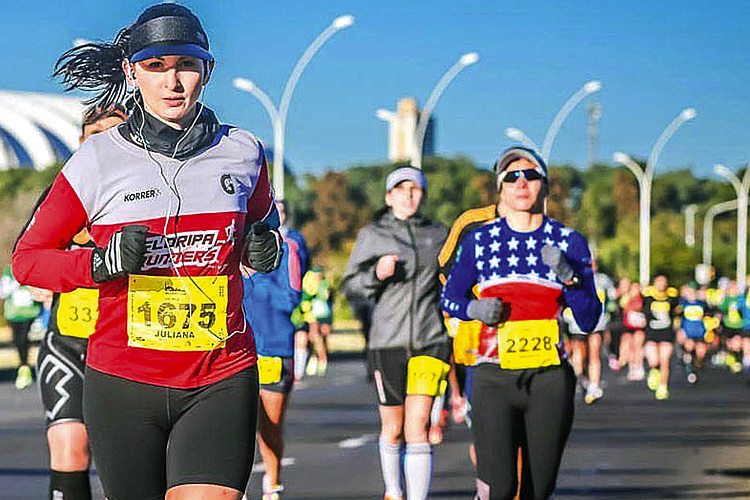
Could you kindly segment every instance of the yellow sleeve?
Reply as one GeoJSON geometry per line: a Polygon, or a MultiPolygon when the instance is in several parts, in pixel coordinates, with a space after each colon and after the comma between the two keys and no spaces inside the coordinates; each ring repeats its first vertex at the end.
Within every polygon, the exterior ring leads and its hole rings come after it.
{"type": "Polygon", "coordinates": [[[442,248],[438,256],[438,264],[441,270],[439,278],[443,286],[447,280],[447,273],[445,269],[446,265],[453,259],[465,229],[470,224],[492,220],[497,217],[497,209],[495,204],[483,207],[467,210],[460,215],[453,224],[442,248]]]}

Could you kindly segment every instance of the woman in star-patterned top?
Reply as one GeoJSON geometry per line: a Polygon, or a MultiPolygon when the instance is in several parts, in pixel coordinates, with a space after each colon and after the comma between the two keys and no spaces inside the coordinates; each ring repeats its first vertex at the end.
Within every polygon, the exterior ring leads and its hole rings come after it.
{"type": "Polygon", "coordinates": [[[568,305],[584,332],[593,330],[601,312],[601,303],[596,294],[588,244],[583,236],[544,214],[544,203],[548,190],[546,162],[535,152],[527,148],[515,147],[505,151],[496,164],[499,196],[506,209],[506,216],[478,228],[464,238],[442,294],[441,307],[450,316],[465,320],[475,319],[483,322],[473,382],[472,397],[473,430],[477,456],[478,494],[480,499],[513,498],[517,489],[516,465],[518,445],[523,448],[525,461],[521,498],[547,498],[553,493],[561,458],[573,420],[575,377],[564,355],[558,322],[562,306],[568,305]],[[475,286],[479,292],[478,300],[471,292],[475,286]]]}

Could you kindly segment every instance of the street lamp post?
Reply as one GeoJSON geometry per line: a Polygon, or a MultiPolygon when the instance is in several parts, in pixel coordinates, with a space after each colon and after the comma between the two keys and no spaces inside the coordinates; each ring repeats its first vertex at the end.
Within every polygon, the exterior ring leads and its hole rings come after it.
{"type": "Polygon", "coordinates": [[[339,31],[354,25],[355,18],[350,15],[343,15],[333,20],[315,39],[307,48],[295,65],[286,83],[278,109],[273,103],[266,93],[259,88],[254,82],[244,78],[234,78],[233,85],[238,89],[250,93],[258,99],[267,111],[272,122],[274,138],[273,186],[276,200],[284,200],[284,166],[285,128],[288,111],[293,92],[305,68],[313,57],[317,53],[327,40],[339,31]]]}
{"type": "Polygon", "coordinates": [[[646,286],[650,280],[650,222],[651,190],[654,170],[662,150],[668,141],[680,126],[696,116],[696,111],[692,108],[686,108],[668,125],[659,137],[652,149],[644,171],[630,156],[620,152],[614,153],[613,157],[614,161],[625,165],[634,175],[638,181],[640,198],[639,251],[639,280],[642,286],[646,286]]]}
{"type": "Polygon", "coordinates": [[[588,155],[587,168],[592,168],[597,158],[599,138],[599,124],[602,114],[602,106],[599,102],[589,103],[588,110],[588,155]]]}
{"type": "Polygon", "coordinates": [[[691,247],[695,247],[695,218],[698,208],[698,204],[690,204],[684,207],[685,223],[685,242],[686,246],[691,247]]]}
{"type": "Polygon", "coordinates": [[[742,179],[740,181],[739,177],[723,165],[718,164],[714,166],[714,173],[727,179],[732,185],[735,190],[737,197],[737,251],[736,278],[738,289],[744,292],[746,284],[747,256],[747,232],[748,210],[748,200],[750,188],[750,165],[746,169],[742,179]]]}
{"type": "Polygon", "coordinates": [[[651,180],[640,166],[629,156],[620,152],[616,152],[613,156],[614,161],[625,165],[633,174],[636,178],[639,186],[639,212],[640,216],[639,231],[639,280],[642,285],[647,285],[649,281],[649,276],[650,228],[650,202],[651,180]]]}
{"type": "Polygon", "coordinates": [[[412,161],[414,166],[420,169],[422,168],[422,159],[424,143],[428,121],[437,102],[444,91],[450,83],[463,69],[476,63],[479,61],[479,54],[475,52],[471,52],[462,55],[459,59],[441,78],[433,89],[420,114],[414,138],[415,142],[415,155],[412,161]]]}
{"type": "Polygon", "coordinates": [[[545,136],[542,146],[542,155],[546,162],[548,161],[555,138],[563,122],[574,108],[587,96],[601,90],[602,86],[601,82],[597,80],[592,80],[583,85],[579,90],[570,97],[556,115],[545,136]]]}
{"type": "Polygon", "coordinates": [[[727,201],[718,203],[712,206],[708,209],[704,218],[703,237],[703,249],[702,247],[703,257],[702,261],[708,270],[712,264],[712,252],[713,230],[713,223],[716,216],[723,213],[737,209],[739,200],[735,199],[727,201]]]}
{"type": "Polygon", "coordinates": [[[603,84],[598,80],[591,80],[585,84],[568,99],[560,109],[554,118],[548,129],[541,147],[540,148],[524,133],[519,129],[512,127],[507,128],[505,131],[506,136],[527,146],[532,148],[541,154],[544,160],[548,162],[554,141],[564,121],[574,108],[587,96],[601,90],[603,84]]]}

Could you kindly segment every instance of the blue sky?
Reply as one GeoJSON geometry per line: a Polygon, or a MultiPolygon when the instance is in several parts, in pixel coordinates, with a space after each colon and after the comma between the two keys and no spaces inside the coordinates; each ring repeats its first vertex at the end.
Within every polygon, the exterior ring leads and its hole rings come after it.
{"type": "MultiPolygon", "coordinates": [[[[552,118],[565,100],[587,80],[600,78],[605,88],[593,98],[603,106],[598,157],[608,161],[616,149],[644,158],[663,129],[682,108],[694,106],[699,116],[679,130],[662,154],[657,172],[688,165],[698,175],[709,175],[713,164],[721,161],[736,170],[750,160],[750,102],[748,98],[750,32],[746,26],[750,3],[726,0],[597,1],[381,0],[272,0],[184,0],[202,18],[218,62],[206,99],[222,120],[249,129],[270,144],[272,137],[269,119],[257,100],[231,87],[232,78],[242,75],[253,80],[277,102],[296,59],[321,30],[337,15],[354,14],[356,25],[333,36],[308,66],[293,96],[287,124],[286,157],[297,170],[315,172],[357,163],[387,160],[387,126],[373,115],[378,107],[394,108],[397,98],[413,94],[422,104],[441,75],[463,52],[478,51],[481,61],[460,73],[437,104],[437,152],[446,155],[466,154],[485,167],[511,142],[502,133],[507,126],[519,127],[540,143],[552,118]]],[[[61,87],[49,77],[56,58],[78,37],[110,40],[119,28],[133,21],[149,1],[18,1],[0,0],[1,89],[60,93],[61,87]]],[[[583,167],[586,160],[586,101],[571,114],[559,134],[551,156],[552,163],[571,162],[583,167]]]]}

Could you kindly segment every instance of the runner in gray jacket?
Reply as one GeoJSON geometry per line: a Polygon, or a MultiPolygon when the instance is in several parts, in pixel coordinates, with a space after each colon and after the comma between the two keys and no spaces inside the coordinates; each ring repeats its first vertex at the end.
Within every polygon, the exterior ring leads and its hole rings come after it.
{"type": "Polygon", "coordinates": [[[446,228],[417,214],[407,220],[399,220],[390,209],[378,219],[360,230],[355,246],[348,263],[343,285],[347,295],[364,297],[375,301],[371,325],[369,349],[402,348],[412,352],[436,345],[445,343],[446,335],[438,302],[441,286],[437,278],[438,269],[437,254],[447,234],[446,228]],[[394,274],[385,280],[378,279],[375,271],[380,257],[396,255],[394,274]]]}
{"type": "Polygon", "coordinates": [[[421,170],[408,166],[394,169],[386,179],[386,202],[388,211],[360,231],[341,286],[348,296],[374,300],[372,323],[369,334],[369,361],[372,366],[378,396],[381,421],[380,454],[387,499],[402,499],[400,453],[402,436],[407,444],[404,463],[407,495],[410,500],[427,498],[431,469],[431,448],[427,437],[433,398],[442,393],[448,369],[449,346],[439,307],[440,287],[437,256],[447,235],[447,228],[420,216],[419,209],[428,184],[421,170]]]}

